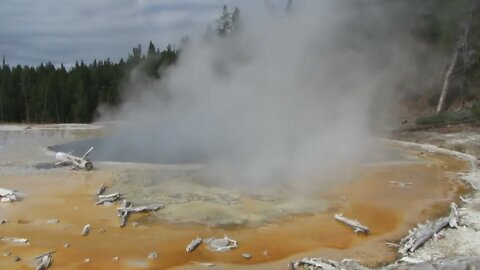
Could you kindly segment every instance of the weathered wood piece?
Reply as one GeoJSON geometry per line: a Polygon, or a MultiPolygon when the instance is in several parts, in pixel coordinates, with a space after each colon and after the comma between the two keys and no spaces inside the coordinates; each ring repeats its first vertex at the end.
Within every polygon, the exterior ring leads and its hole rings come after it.
{"type": "Polygon", "coordinates": [[[456,257],[450,257],[438,259],[432,261],[426,262],[421,262],[421,260],[415,260],[412,262],[399,261],[384,268],[384,270],[454,270],[461,270],[480,269],[480,258],[477,256],[458,256],[456,257]]]}
{"type": "Polygon", "coordinates": [[[338,269],[345,270],[372,270],[359,264],[358,265],[358,261],[350,259],[344,259],[340,261],[335,261],[322,258],[310,258],[306,257],[298,261],[293,261],[289,263],[289,269],[292,270],[304,269],[311,270],[334,270],[338,269]]]}
{"type": "Polygon", "coordinates": [[[196,265],[204,267],[214,267],[215,265],[215,264],[207,262],[191,262],[194,263],[196,265]]]}
{"type": "Polygon", "coordinates": [[[105,191],[106,190],[106,186],[103,184],[97,189],[96,194],[98,196],[102,195],[105,191]]]}
{"type": "Polygon", "coordinates": [[[390,242],[386,242],[387,247],[393,248],[397,248],[401,246],[400,245],[395,243],[390,242]]]}
{"type": "Polygon", "coordinates": [[[129,213],[126,211],[122,211],[124,212],[119,212],[120,222],[120,227],[124,227],[126,224],[128,216],[129,213]]]}
{"type": "Polygon", "coordinates": [[[326,259],[320,258],[310,258],[306,257],[298,261],[294,261],[290,262],[289,267],[290,270],[295,270],[304,268],[305,269],[314,269],[329,270],[333,270],[337,269],[338,265],[338,263],[337,262],[326,259]]]}
{"type": "MultiPolygon", "coordinates": [[[[118,215],[120,218],[120,227],[124,227],[126,224],[126,223],[129,213],[128,211],[118,211],[118,215]]],[[[126,200],[123,200],[120,208],[123,208],[130,207],[132,204],[126,200]]]]}
{"type": "Polygon", "coordinates": [[[45,253],[44,253],[33,258],[34,260],[39,259],[40,259],[46,255],[50,255],[54,253],[56,253],[56,251],[50,251],[45,253]]]}
{"type": "Polygon", "coordinates": [[[17,198],[15,194],[15,191],[6,189],[0,188],[0,202],[12,202],[17,200],[17,198]]]}
{"type": "Polygon", "coordinates": [[[89,224],[85,225],[82,231],[82,236],[87,236],[89,234],[91,226],[92,225],[89,224]]]}
{"type": "Polygon", "coordinates": [[[248,260],[252,258],[252,255],[249,253],[242,253],[241,256],[246,259],[248,260]]]}
{"type": "Polygon", "coordinates": [[[98,195],[98,198],[103,199],[114,198],[119,197],[124,195],[126,194],[115,193],[111,193],[113,194],[103,195],[98,195]]]}
{"type": "Polygon", "coordinates": [[[122,203],[121,207],[117,208],[118,215],[120,218],[120,227],[124,227],[126,224],[126,222],[130,213],[134,213],[150,211],[156,211],[165,207],[163,204],[155,204],[144,206],[133,207],[133,205],[129,202],[125,200],[122,203]]]}
{"type": "Polygon", "coordinates": [[[424,263],[425,261],[420,259],[408,257],[403,257],[398,261],[404,262],[410,264],[415,264],[424,263]]]}
{"type": "Polygon", "coordinates": [[[56,166],[61,166],[69,164],[73,166],[69,169],[73,170],[79,168],[80,168],[84,169],[88,171],[92,169],[93,169],[93,163],[89,160],[86,158],[89,154],[92,150],[93,152],[94,147],[92,147],[81,157],[80,157],[72,155],[72,152],[68,153],[58,152],[55,157],[59,161],[54,164],[56,166]]]}
{"type": "Polygon", "coordinates": [[[51,254],[52,254],[56,251],[51,251],[53,252],[46,253],[36,257],[33,259],[37,259],[38,261],[36,266],[36,270],[43,270],[49,268],[51,265],[52,259],[51,254]]]}
{"type": "Polygon", "coordinates": [[[368,234],[369,232],[369,228],[363,225],[357,220],[347,219],[349,218],[344,217],[342,213],[340,214],[336,214],[334,215],[335,219],[349,226],[353,229],[355,233],[361,233],[368,234]]]}
{"type": "Polygon", "coordinates": [[[190,253],[191,252],[195,250],[202,242],[202,239],[198,237],[197,238],[193,240],[188,244],[186,248],[186,252],[190,253]]]}
{"type": "Polygon", "coordinates": [[[13,243],[20,244],[24,244],[28,245],[30,244],[28,240],[29,239],[24,238],[8,237],[0,237],[0,240],[3,241],[13,243]]]}
{"type": "Polygon", "coordinates": [[[156,211],[165,207],[163,204],[154,204],[152,205],[140,206],[136,207],[130,206],[117,208],[118,211],[127,211],[130,213],[135,213],[149,211],[156,211]]]}
{"type": "Polygon", "coordinates": [[[456,228],[459,216],[456,203],[451,203],[450,208],[450,213],[448,216],[440,218],[433,222],[428,222],[422,225],[420,225],[412,231],[404,238],[400,242],[400,247],[398,251],[400,254],[406,255],[411,252],[413,252],[433,237],[443,229],[448,226],[452,228],[456,228]]]}
{"type": "Polygon", "coordinates": [[[120,199],[124,194],[116,193],[112,193],[114,194],[104,195],[98,195],[99,201],[96,202],[96,205],[98,205],[106,203],[112,203],[120,199]]]}

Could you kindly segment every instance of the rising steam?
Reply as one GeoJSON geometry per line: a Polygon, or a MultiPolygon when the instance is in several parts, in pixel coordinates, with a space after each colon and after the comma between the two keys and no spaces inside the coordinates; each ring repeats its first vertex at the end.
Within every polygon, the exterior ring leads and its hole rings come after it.
{"type": "Polygon", "coordinates": [[[113,154],[135,155],[153,159],[159,156],[170,156],[184,162],[200,162],[207,165],[208,179],[214,182],[252,187],[268,185],[275,182],[292,183],[302,180],[322,181],[366,159],[377,146],[372,139],[372,127],[387,111],[389,96],[400,85],[412,85],[420,66],[415,57],[424,48],[413,40],[409,31],[407,15],[398,13],[405,11],[403,6],[388,7],[376,5],[373,1],[331,1],[301,1],[292,14],[281,16],[269,16],[262,25],[246,25],[245,31],[234,36],[212,40],[195,39],[183,50],[177,65],[166,71],[162,80],[153,82],[134,72],[131,76],[124,104],[119,108],[104,114],[102,119],[121,120],[129,122],[128,127],[104,147],[113,154]]]}

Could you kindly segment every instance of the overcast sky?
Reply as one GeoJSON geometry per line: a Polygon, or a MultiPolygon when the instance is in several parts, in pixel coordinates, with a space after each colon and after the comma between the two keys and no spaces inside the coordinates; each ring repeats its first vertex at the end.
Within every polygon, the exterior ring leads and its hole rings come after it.
{"type": "MultiPolygon", "coordinates": [[[[8,64],[20,64],[37,65],[41,62],[49,61],[55,64],[63,63],[68,65],[80,59],[90,63],[94,59],[104,59],[109,58],[116,61],[122,57],[126,57],[133,47],[140,43],[145,47],[151,39],[160,49],[171,43],[178,43],[182,36],[187,35],[195,37],[203,34],[208,24],[214,24],[215,20],[219,15],[224,4],[230,7],[239,6],[243,17],[253,18],[258,17],[259,9],[264,9],[267,1],[255,0],[0,0],[0,56],[4,54],[8,64]]],[[[269,0],[283,6],[283,0],[269,0]]],[[[250,23],[256,20],[252,19],[250,23]]]]}

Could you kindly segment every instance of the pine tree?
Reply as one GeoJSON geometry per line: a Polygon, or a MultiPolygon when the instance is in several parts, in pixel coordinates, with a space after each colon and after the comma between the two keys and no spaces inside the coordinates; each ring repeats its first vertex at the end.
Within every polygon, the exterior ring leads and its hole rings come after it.
{"type": "Polygon", "coordinates": [[[232,15],[228,10],[227,6],[225,5],[224,5],[222,13],[219,19],[217,19],[217,35],[221,37],[225,37],[229,35],[232,31],[232,15]]]}
{"type": "Polygon", "coordinates": [[[232,15],[232,33],[237,33],[242,31],[244,26],[243,20],[242,20],[240,11],[238,7],[236,7],[232,15]]]}
{"type": "Polygon", "coordinates": [[[147,58],[151,58],[156,56],[156,50],[154,45],[152,41],[150,41],[148,48],[147,54],[147,58]]]}
{"type": "Polygon", "coordinates": [[[285,13],[287,14],[291,14],[293,10],[292,11],[293,7],[293,2],[292,0],[288,0],[286,5],[285,8],[285,13]]]}

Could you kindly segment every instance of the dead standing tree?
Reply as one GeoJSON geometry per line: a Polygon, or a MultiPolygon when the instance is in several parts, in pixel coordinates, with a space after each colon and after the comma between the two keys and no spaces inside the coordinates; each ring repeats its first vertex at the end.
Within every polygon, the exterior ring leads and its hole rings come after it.
{"type": "MultiPolygon", "coordinates": [[[[452,76],[460,61],[462,61],[464,66],[462,76],[465,77],[466,76],[467,66],[469,51],[468,44],[470,29],[472,22],[473,15],[480,6],[480,0],[472,0],[472,4],[467,18],[464,25],[464,28],[455,45],[453,54],[446,71],[442,85],[440,97],[437,106],[436,112],[439,113],[443,110],[445,106],[445,102],[452,79],[452,76]],[[462,58],[459,57],[462,56],[462,58]]],[[[465,85],[461,86],[465,88],[465,85]]]]}

